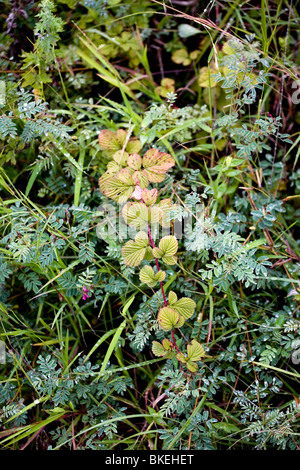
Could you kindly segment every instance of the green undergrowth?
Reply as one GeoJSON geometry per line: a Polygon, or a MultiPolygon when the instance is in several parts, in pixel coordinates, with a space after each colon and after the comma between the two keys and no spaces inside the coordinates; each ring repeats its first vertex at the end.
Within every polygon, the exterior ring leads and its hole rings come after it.
{"type": "Polygon", "coordinates": [[[14,450],[233,450],[299,450],[300,357],[299,198],[299,9],[287,1],[237,2],[160,2],[148,0],[65,0],[34,2],[3,2],[0,54],[0,232],[0,448],[14,450]]]}

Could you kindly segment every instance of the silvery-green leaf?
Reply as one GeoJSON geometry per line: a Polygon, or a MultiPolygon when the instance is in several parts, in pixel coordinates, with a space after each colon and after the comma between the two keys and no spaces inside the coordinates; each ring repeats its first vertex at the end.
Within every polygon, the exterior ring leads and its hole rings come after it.
{"type": "Polygon", "coordinates": [[[178,28],[178,33],[181,38],[187,38],[201,33],[202,32],[198,29],[188,24],[180,24],[178,28]]]}

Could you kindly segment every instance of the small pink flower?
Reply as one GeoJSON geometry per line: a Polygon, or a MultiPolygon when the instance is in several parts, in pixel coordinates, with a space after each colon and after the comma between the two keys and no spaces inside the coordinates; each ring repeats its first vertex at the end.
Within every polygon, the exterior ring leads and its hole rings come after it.
{"type": "Polygon", "coordinates": [[[90,297],[88,294],[88,293],[90,289],[89,289],[84,286],[83,289],[83,295],[82,299],[85,300],[90,297]]]}

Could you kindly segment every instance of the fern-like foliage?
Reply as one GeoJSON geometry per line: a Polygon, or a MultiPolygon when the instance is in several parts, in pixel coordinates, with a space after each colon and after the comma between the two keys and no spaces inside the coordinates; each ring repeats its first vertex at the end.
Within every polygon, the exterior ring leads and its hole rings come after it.
{"type": "Polygon", "coordinates": [[[18,144],[18,140],[23,143],[30,143],[32,140],[45,138],[49,140],[54,139],[59,142],[69,139],[69,135],[72,130],[71,128],[58,121],[51,116],[47,114],[47,103],[38,99],[31,93],[21,88],[19,91],[9,92],[6,97],[6,104],[4,107],[2,116],[0,116],[0,138],[5,139],[9,138],[14,140],[16,147],[18,144]]]}
{"type": "Polygon", "coordinates": [[[265,278],[268,274],[267,267],[272,264],[263,256],[255,258],[255,254],[258,248],[252,248],[251,243],[245,244],[245,239],[235,232],[228,230],[224,230],[226,226],[231,225],[231,222],[226,223],[226,218],[222,217],[221,223],[215,223],[210,219],[197,222],[194,228],[185,241],[185,245],[188,250],[201,254],[207,254],[208,250],[215,254],[216,259],[212,259],[204,268],[199,269],[202,280],[212,280],[213,285],[217,287],[218,291],[222,290],[226,292],[228,286],[236,281],[240,281],[244,282],[246,287],[258,285],[256,277],[262,274],[265,278]]]}
{"type": "Polygon", "coordinates": [[[8,136],[14,138],[18,135],[16,123],[13,120],[13,116],[9,116],[3,115],[1,116],[0,117],[0,136],[3,140],[8,136]]]}
{"type": "Polygon", "coordinates": [[[26,121],[23,131],[21,135],[21,139],[26,143],[31,141],[35,138],[44,136],[49,137],[47,136],[52,136],[56,139],[64,139],[68,138],[71,131],[69,127],[59,123],[51,121],[49,117],[43,120],[39,119],[35,121],[26,121]]]}
{"type": "Polygon", "coordinates": [[[36,52],[40,58],[47,64],[52,62],[54,58],[54,49],[57,42],[59,38],[59,34],[63,29],[64,23],[62,19],[54,14],[55,6],[54,2],[50,0],[43,0],[40,4],[40,11],[37,15],[38,19],[39,19],[35,26],[34,31],[35,35],[37,36],[37,40],[35,44],[36,52]]]}

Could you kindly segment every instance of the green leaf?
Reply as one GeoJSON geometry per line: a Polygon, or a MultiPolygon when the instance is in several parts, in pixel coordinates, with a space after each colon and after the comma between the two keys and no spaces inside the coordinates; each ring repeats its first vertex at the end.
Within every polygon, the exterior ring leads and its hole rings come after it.
{"type": "Polygon", "coordinates": [[[186,364],[187,360],[187,359],[183,353],[178,353],[176,356],[178,360],[179,361],[185,364],[186,364]]]}
{"type": "Polygon", "coordinates": [[[155,183],[162,182],[165,178],[165,174],[171,167],[175,165],[175,161],[172,156],[166,153],[162,152],[157,149],[149,149],[145,154],[143,158],[143,165],[144,169],[143,171],[146,175],[149,181],[155,183]]]}
{"type": "Polygon", "coordinates": [[[160,357],[170,358],[174,356],[173,347],[173,345],[171,341],[167,339],[162,340],[162,344],[156,341],[152,341],[152,351],[155,356],[160,357]]]}
{"type": "MultiPolygon", "coordinates": [[[[113,160],[119,165],[126,166],[129,155],[126,151],[121,150],[117,150],[113,155],[113,160]]],[[[109,162],[109,164],[113,162],[109,162]]]]}
{"type": "Polygon", "coordinates": [[[178,242],[174,235],[170,235],[172,236],[168,236],[164,237],[160,240],[159,247],[162,252],[163,252],[163,256],[171,256],[175,255],[178,249],[178,242]]]}
{"type": "Polygon", "coordinates": [[[155,205],[148,208],[149,212],[149,225],[151,226],[155,224],[158,224],[160,220],[160,211],[158,206],[156,205],[155,205]]]}
{"type": "Polygon", "coordinates": [[[201,33],[201,31],[188,24],[180,24],[178,28],[178,33],[181,38],[187,38],[201,33]]]}
{"type": "MultiPolygon", "coordinates": [[[[113,177],[111,176],[116,176],[119,171],[121,170],[121,166],[115,160],[113,161],[108,162],[107,166],[107,170],[102,176],[102,180],[106,179],[104,177],[105,176],[107,176],[106,180],[107,179],[113,177]]],[[[118,154],[122,151],[118,151],[113,154],[117,156],[115,157],[118,158],[118,154]]]]}
{"type": "Polygon", "coordinates": [[[164,281],[166,277],[166,273],[165,272],[160,270],[161,271],[159,271],[155,274],[155,278],[158,282],[162,282],[164,281]]]}
{"type": "Polygon", "coordinates": [[[139,152],[142,148],[141,143],[138,139],[132,138],[127,142],[125,149],[124,150],[124,145],[128,136],[128,131],[123,129],[119,129],[115,132],[108,130],[102,130],[98,137],[99,144],[102,149],[105,150],[107,155],[111,155],[112,152],[126,150],[127,156],[128,158],[128,154],[135,154],[139,152]]]}
{"type": "Polygon", "coordinates": [[[158,190],[155,188],[151,190],[145,189],[142,192],[142,199],[147,206],[153,205],[156,202],[158,194],[158,190]]]}
{"type": "Polygon", "coordinates": [[[177,64],[181,64],[185,66],[189,65],[191,63],[191,59],[189,58],[189,54],[187,50],[185,48],[181,48],[174,51],[171,58],[173,62],[177,64]]]}
{"type": "Polygon", "coordinates": [[[142,190],[146,189],[149,184],[149,182],[147,176],[140,170],[134,171],[133,176],[134,177],[132,177],[135,184],[140,186],[142,190]]]}
{"type": "Polygon", "coordinates": [[[123,247],[121,251],[124,259],[124,263],[129,266],[138,266],[141,262],[143,260],[146,249],[144,247],[138,246],[137,245],[134,241],[130,240],[123,247]]]}
{"type": "Polygon", "coordinates": [[[149,209],[145,204],[137,202],[129,202],[123,207],[122,211],[122,215],[124,219],[127,224],[141,230],[147,227],[148,222],[149,218],[149,209]]]}
{"type": "Polygon", "coordinates": [[[197,363],[190,360],[182,353],[178,353],[176,356],[179,362],[184,363],[190,371],[194,373],[198,368],[198,367],[197,363]]]}
{"type": "Polygon", "coordinates": [[[171,306],[175,303],[177,302],[178,298],[176,293],[172,291],[170,291],[168,297],[168,302],[171,306]]]}
{"type": "Polygon", "coordinates": [[[102,149],[107,150],[119,150],[122,148],[115,132],[108,130],[102,130],[99,135],[98,138],[99,144],[102,149]]]}
{"type": "Polygon", "coordinates": [[[177,325],[176,323],[176,328],[181,328],[184,324],[185,320],[183,316],[179,316],[179,319],[177,325]]]}
{"type": "Polygon", "coordinates": [[[174,310],[168,307],[164,307],[162,308],[161,308],[158,314],[158,321],[162,329],[166,331],[170,330],[177,325],[178,322],[180,318],[178,313],[174,310]]]}
{"type": "Polygon", "coordinates": [[[196,372],[197,368],[198,370],[198,365],[194,362],[188,360],[186,364],[188,369],[193,373],[196,372]]]}
{"type": "Polygon", "coordinates": [[[154,257],[152,248],[149,246],[147,246],[146,251],[144,258],[145,260],[149,261],[153,259],[154,257]]]}
{"type": "Polygon", "coordinates": [[[176,264],[177,260],[176,257],[172,256],[163,256],[162,259],[163,260],[165,264],[169,265],[173,265],[176,264]]]}
{"type": "Polygon", "coordinates": [[[172,350],[173,348],[173,344],[169,339],[165,338],[164,338],[162,342],[163,346],[166,350],[172,350]]]}
{"type": "Polygon", "coordinates": [[[191,361],[200,361],[203,356],[204,358],[205,352],[203,346],[198,342],[196,340],[192,340],[191,345],[188,345],[187,348],[187,352],[188,360],[191,361]]]}
{"type": "Polygon", "coordinates": [[[142,144],[141,144],[140,140],[136,139],[133,138],[132,140],[131,138],[126,146],[126,151],[130,154],[134,154],[138,153],[141,149],[142,148],[142,144]]]}
{"type": "Polygon", "coordinates": [[[244,248],[248,250],[248,249],[252,249],[262,245],[266,244],[266,240],[265,238],[261,238],[253,241],[246,244],[244,248]]]}
{"type": "Polygon", "coordinates": [[[112,176],[109,172],[104,173],[99,180],[99,186],[102,193],[107,197],[112,199],[121,204],[127,201],[134,191],[135,187],[132,177],[132,171],[128,168],[123,168],[116,176],[112,176]]]}
{"type": "Polygon", "coordinates": [[[157,283],[157,282],[161,282],[165,279],[166,275],[167,274],[163,271],[158,271],[155,275],[154,271],[151,266],[144,266],[141,270],[139,276],[141,282],[146,284],[150,287],[154,287],[157,283]]]}
{"type": "Polygon", "coordinates": [[[140,170],[141,168],[142,163],[142,159],[140,155],[136,153],[135,154],[129,155],[128,160],[127,158],[127,163],[130,168],[134,170],[140,170]]]}
{"type": "Polygon", "coordinates": [[[155,258],[161,258],[163,254],[162,250],[158,249],[160,248],[155,247],[154,249],[153,247],[153,254],[155,258]]]}
{"type": "Polygon", "coordinates": [[[158,204],[158,206],[160,214],[160,223],[162,227],[166,228],[171,226],[172,222],[172,220],[170,216],[172,210],[176,209],[177,206],[173,204],[172,203],[171,199],[162,199],[158,204]]]}
{"type": "Polygon", "coordinates": [[[240,432],[240,429],[235,425],[231,423],[223,422],[219,422],[215,423],[212,423],[212,426],[216,429],[221,430],[228,433],[236,432],[240,432]]]}
{"type": "Polygon", "coordinates": [[[141,282],[146,284],[150,287],[154,287],[157,283],[157,280],[155,279],[155,275],[154,271],[151,266],[144,266],[141,270],[139,276],[139,278],[141,282]]]}
{"type": "Polygon", "coordinates": [[[33,185],[39,173],[39,165],[35,165],[35,166],[30,177],[26,187],[25,194],[25,196],[28,196],[33,185]]]}
{"type": "Polygon", "coordinates": [[[199,86],[205,88],[209,87],[210,88],[217,86],[217,83],[212,76],[213,74],[217,74],[218,72],[217,70],[209,67],[202,67],[200,70],[198,81],[199,86]]]}
{"type": "Polygon", "coordinates": [[[121,251],[125,264],[129,266],[138,266],[144,258],[148,244],[148,235],[144,232],[139,232],[136,236],[134,241],[130,240],[122,247],[121,251]]]}
{"type": "Polygon", "coordinates": [[[162,344],[157,341],[153,341],[152,344],[152,351],[154,355],[158,357],[162,357],[166,355],[168,353],[162,344]]]}
{"type": "Polygon", "coordinates": [[[176,302],[172,303],[172,308],[177,311],[179,315],[186,319],[190,318],[193,314],[195,310],[196,306],[196,303],[191,299],[187,297],[183,297],[176,302]]]}
{"type": "Polygon", "coordinates": [[[153,255],[157,258],[162,258],[163,262],[164,262],[169,265],[173,265],[176,264],[176,257],[174,256],[177,252],[178,248],[178,242],[176,238],[172,235],[171,236],[167,236],[162,238],[159,243],[159,248],[153,248],[153,255]]]}
{"type": "Polygon", "coordinates": [[[107,350],[106,354],[104,358],[101,366],[100,373],[104,371],[107,365],[114,350],[117,346],[119,338],[123,331],[126,325],[126,319],[125,319],[116,330],[113,337],[111,342],[107,350]]]}

